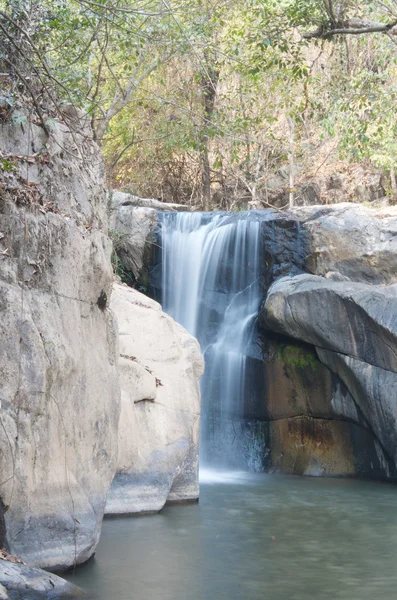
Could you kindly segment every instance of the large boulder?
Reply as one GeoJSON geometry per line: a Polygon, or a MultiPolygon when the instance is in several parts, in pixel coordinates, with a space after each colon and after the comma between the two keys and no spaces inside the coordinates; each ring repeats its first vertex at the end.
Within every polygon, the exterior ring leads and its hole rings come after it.
{"type": "Polygon", "coordinates": [[[111,244],[107,236],[107,213],[103,166],[98,148],[83,127],[81,135],[61,123],[53,127],[49,139],[39,126],[29,122],[23,130],[12,121],[0,123],[0,151],[4,168],[0,172],[0,419],[0,447],[1,499],[5,508],[6,542],[12,552],[33,565],[60,569],[84,562],[92,556],[98,542],[108,488],[115,473],[120,398],[117,369],[117,327],[108,305],[112,287],[111,244]]]}
{"type": "Polygon", "coordinates": [[[159,511],[167,501],[197,500],[199,491],[198,482],[198,457],[200,402],[199,379],[203,372],[203,361],[197,341],[170,317],[162,312],[160,305],[130,287],[115,284],[110,306],[119,320],[120,370],[122,397],[119,430],[119,448],[117,472],[108,495],[106,512],[110,514],[138,513],[159,511]]]}
{"type": "Polygon", "coordinates": [[[355,283],[330,281],[318,276],[308,275],[299,275],[291,278],[282,278],[275,283],[270,290],[261,317],[267,326],[273,330],[321,348],[339,352],[361,360],[384,369],[397,372],[397,349],[396,345],[397,325],[397,285],[384,287],[355,283]]]}
{"type": "Polygon", "coordinates": [[[292,215],[299,220],[305,233],[307,245],[306,270],[314,274],[337,280],[343,280],[374,284],[391,284],[397,282],[397,207],[389,207],[382,209],[369,208],[360,204],[345,203],[336,205],[300,207],[292,210],[292,215]]]}
{"type": "MultiPolygon", "coordinates": [[[[396,476],[397,465],[397,286],[382,287],[350,282],[337,282],[310,275],[301,275],[291,278],[287,277],[279,280],[271,288],[261,314],[262,325],[269,330],[311,345],[315,348],[318,358],[346,389],[349,395],[349,401],[338,399],[334,389],[325,401],[332,411],[328,418],[336,418],[354,423],[373,438],[378,461],[385,476],[396,476]],[[356,416],[352,408],[353,402],[356,408],[356,416]]],[[[301,414],[308,414],[307,410],[301,414]]]]}

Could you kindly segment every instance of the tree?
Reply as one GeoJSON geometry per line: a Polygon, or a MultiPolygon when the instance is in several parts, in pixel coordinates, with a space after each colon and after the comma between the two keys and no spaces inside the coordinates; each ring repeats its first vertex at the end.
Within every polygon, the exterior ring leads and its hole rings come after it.
{"type": "Polygon", "coordinates": [[[208,209],[215,206],[226,209],[252,201],[281,206],[293,197],[298,180],[312,172],[318,151],[330,141],[336,153],[353,161],[365,160],[392,173],[396,157],[394,120],[385,118],[384,107],[394,107],[393,82],[395,77],[397,1],[389,0],[245,0],[96,0],[0,0],[0,60],[11,76],[30,95],[43,128],[50,134],[51,119],[68,119],[70,104],[79,106],[89,115],[96,138],[101,145],[107,162],[109,182],[141,194],[190,203],[208,209]]]}

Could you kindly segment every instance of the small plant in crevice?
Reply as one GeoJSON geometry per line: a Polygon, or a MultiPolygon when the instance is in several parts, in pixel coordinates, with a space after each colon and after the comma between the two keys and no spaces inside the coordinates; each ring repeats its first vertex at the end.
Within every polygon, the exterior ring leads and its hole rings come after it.
{"type": "Polygon", "coordinates": [[[16,165],[10,160],[6,158],[2,159],[0,159],[0,169],[5,172],[8,173],[9,173],[16,170],[16,165]]]}
{"type": "Polygon", "coordinates": [[[121,257],[117,253],[113,261],[112,259],[113,270],[116,275],[120,278],[122,282],[126,284],[130,287],[136,288],[136,279],[134,275],[130,269],[125,266],[121,257]]]}
{"type": "Polygon", "coordinates": [[[122,252],[130,234],[117,230],[112,229],[108,232],[113,245],[111,257],[111,262],[114,273],[120,278],[123,283],[125,283],[131,287],[135,287],[136,283],[136,280],[131,270],[124,265],[122,258],[122,252]]]}

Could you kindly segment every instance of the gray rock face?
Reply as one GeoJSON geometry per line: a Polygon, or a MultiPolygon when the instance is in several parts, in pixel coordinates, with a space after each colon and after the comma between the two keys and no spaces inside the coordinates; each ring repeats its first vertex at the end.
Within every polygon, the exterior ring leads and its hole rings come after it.
{"type": "Polygon", "coordinates": [[[124,267],[130,270],[136,280],[140,279],[144,269],[147,265],[151,250],[151,245],[157,225],[157,210],[150,208],[132,206],[120,204],[112,210],[111,217],[110,226],[113,231],[114,245],[116,251],[122,262],[124,267]]]}
{"type": "Polygon", "coordinates": [[[0,599],[9,600],[59,600],[63,598],[75,598],[84,596],[83,591],[61,578],[55,575],[39,569],[30,567],[26,565],[0,560],[0,599]]]}
{"type": "Polygon", "coordinates": [[[282,279],[276,282],[272,287],[267,298],[263,315],[265,322],[271,329],[322,348],[332,350],[354,357],[381,368],[397,372],[397,350],[396,343],[397,321],[397,285],[385,288],[346,282],[333,282],[317,276],[300,275],[295,277],[282,279]]]}
{"type": "Polygon", "coordinates": [[[117,455],[117,430],[120,406],[117,366],[117,326],[107,305],[111,294],[112,272],[110,261],[111,244],[107,236],[106,199],[104,188],[104,171],[96,144],[58,124],[48,141],[39,127],[32,124],[23,131],[11,123],[2,123],[0,130],[0,150],[16,163],[14,168],[0,175],[0,418],[0,445],[1,499],[7,508],[5,515],[7,543],[11,552],[34,565],[60,570],[85,561],[94,553],[98,541],[107,491],[114,475],[117,455]]]}
{"type": "Polygon", "coordinates": [[[307,236],[307,250],[306,269],[311,273],[337,280],[346,280],[374,284],[391,284],[397,282],[397,207],[388,207],[384,209],[371,209],[359,204],[344,203],[332,206],[320,206],[300,207],[293,210],[292,215],[299,219],[307,236]]]}
{"type": "Polygon", "coordinates": [[[159,511],[167,501],[197,500],[199,491],[198,480],[198,457],[200,400],[199,379],[203,372],[203,361],[197,341],[170,317],[162,312],[160,305],[133,289],[115,284],[111,305],[119,321],[120,351],[120,371],[122,399],[119,429],[119,449],[117,473],[108,495],[106,509],[107,514],[143,513],[159,511]]]}
{"type": "Polygon", "coordinates": [[[148,266],[158,222],[158,212],[167,212],[188,211],[188,206],[169,203],[164,203],[154,199],[146,199],[116,191],[111,193],[111,207],[110,226],[116,252],[123,264],[123,268],[128,269],[136,280],[147,286],[147,275],[146,270],[148,266]]]}
{"type": "MultiPolygon", "coordinates": [[[[379,461],[389,463],[383,466],[387,476],[395,476],[397,461],[397,286],[382,287],[348,282],[333,282],[322,277],[301,275],[291,278],[284,278],[276,282],[271,288],[261,315],[262,323],[267,328],[315,346],[319,358],[344,384],[354,402],[367,430],[374,436],[384,458],[379,455],[379,461]]],[[[332,400],[334,409],[344,418],[360,424],[351,411],[346,412],[346,407],[334,396],[332,400]]]]}

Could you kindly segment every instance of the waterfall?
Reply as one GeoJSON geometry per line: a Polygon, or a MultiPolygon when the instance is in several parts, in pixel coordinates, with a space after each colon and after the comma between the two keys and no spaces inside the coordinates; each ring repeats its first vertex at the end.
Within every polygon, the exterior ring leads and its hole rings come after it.
{"type": "Polygon", "coordinates": [[[261,358],[256,329],[257,316],[263,293],[261,273],[261,220],[254,212],[234,215],[222,213],[165,213],[161,216],[162,280],[161,284],[163,309],[199,340],[207,368],[202,381],[201,464],[205,466],[246,468],[261,470],[263,445],[258,438],[258,425],[248,418],[253,404],[259,402],[261,373],[255,373],[261,368],[261,358]]]}

